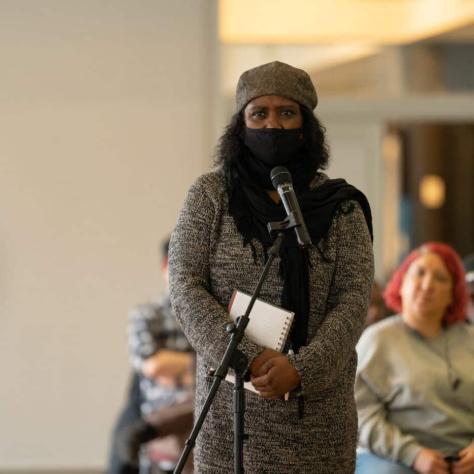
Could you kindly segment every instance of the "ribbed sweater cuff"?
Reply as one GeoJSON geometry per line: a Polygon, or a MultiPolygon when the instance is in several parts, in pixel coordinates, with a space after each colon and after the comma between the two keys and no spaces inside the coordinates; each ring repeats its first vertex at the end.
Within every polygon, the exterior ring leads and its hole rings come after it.
{"type": "Polygon", "coordinates": [[[412,467],[416,457],[422,448],[419,444],[414,442],[405,446],[400,450],[399,455],[399,461],[408,467],[412,467]]]}

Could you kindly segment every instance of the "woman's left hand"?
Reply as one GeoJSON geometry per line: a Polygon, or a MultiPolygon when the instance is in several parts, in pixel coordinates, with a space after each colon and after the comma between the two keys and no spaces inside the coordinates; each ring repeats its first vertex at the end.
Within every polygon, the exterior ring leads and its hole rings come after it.
{"type": "Polygon", "coordinates": [[[258,370],[258,374],[251,377],[251,381],[255,389],[259,391],[261,397],[271,399],[279,399],[287,393],[295,389],[299,386],[301,379],[299,374],[295,368],[284,355],[278,355],[265,362],[258,370]]]}
{"type": "Polygon", "coordinates": [[[474,443],[472,443],[458,453],[461,460],[453,462],[452,467],[452,474],[474,474],[474,443]]]}

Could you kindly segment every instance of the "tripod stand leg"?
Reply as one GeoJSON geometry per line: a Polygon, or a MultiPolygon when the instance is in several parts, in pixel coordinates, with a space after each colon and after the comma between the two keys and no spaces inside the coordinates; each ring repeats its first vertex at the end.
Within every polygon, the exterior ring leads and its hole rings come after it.
{"type": "Polygon", "coordinates": [[[234,470],[235,474],[240,474],[244,473],[243,463],[244,447],[244,443],[246,436],[244,430],[245,397],[243,381],[243,376],[240,374],[236,374],[236,379],[233,391],[234,421],[234,470]]]}

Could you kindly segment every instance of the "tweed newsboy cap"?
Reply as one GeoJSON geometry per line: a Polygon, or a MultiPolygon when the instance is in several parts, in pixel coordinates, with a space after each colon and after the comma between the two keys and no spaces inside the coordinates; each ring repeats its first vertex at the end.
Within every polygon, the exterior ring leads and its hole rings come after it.
{"type": "Polygon", "coordinates": [[[318,100],[315,88],[308,74],[302,70],[278,61],[268,63],[258,66],[243,73],[239,79],[236,90],[236,111],[238,112],[244,108],[251,100],[264,95],[278,95],[295,101],[307,107],[312,110],[316,107],[318,100]]]}

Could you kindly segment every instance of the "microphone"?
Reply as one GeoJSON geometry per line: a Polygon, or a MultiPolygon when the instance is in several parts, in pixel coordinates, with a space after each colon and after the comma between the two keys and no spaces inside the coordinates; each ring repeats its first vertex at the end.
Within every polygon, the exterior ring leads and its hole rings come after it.
{"type": "Polygon", "coordinates": [[[294,228],[297,238],[299,246],[303,248],[308,248],[312,246],[312,242],[304,221],[296,195],[293,188],[291,175],[287,168],[282,166],[277,166],[271,170],[270,176],[273,186],[277,191],[283,203],[286,212],[289,217],[292,215],[295,221],[296,225],[294,228]]]}

